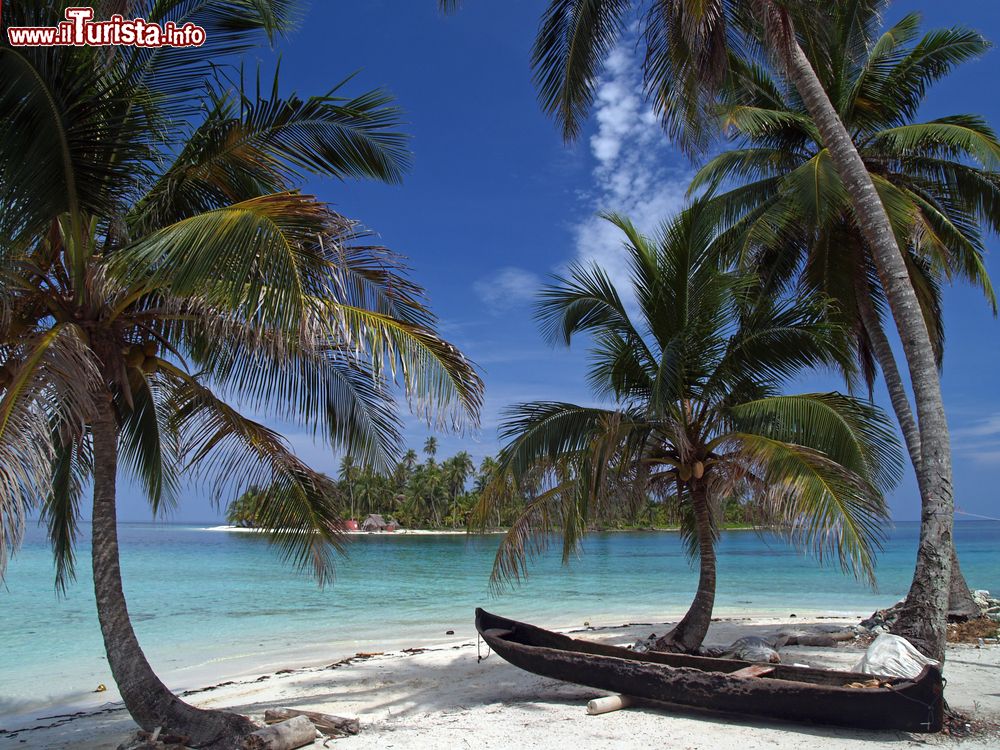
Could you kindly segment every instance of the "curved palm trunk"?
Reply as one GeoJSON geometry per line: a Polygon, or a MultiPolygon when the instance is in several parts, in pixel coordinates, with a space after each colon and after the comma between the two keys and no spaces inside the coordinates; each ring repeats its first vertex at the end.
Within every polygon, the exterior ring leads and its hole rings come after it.
{"type": "Polygon", "coordinates": [[[655,648],[659,650],[696,653],[700,648],[707,634],[713,613],[716,588],[717,566],[715,547],[715,537],[706,483],[702,480],[693,480],[690,484],[691,499],[695,515],[699,554],[699,581],[696,596],[684,617],[671,631],[656,641],[655,648]]]}
{"type": "Polygon", "coordinates": [[[856,299],[861,320],[871,342],[873,351],[880,366],[894,412],[897,418],[911,462],[917,476],[918,484],[922,482],[920,469],[921,461],[920,435],[900,373],[892,350],[864,284],[858,283],[856,290],[856,299]]]}
{"type": "MultiPolygon", "coordinates": [[[[863,324],[872,343],[873,350],[880,365],[894,411],[897,417],[911,461],[915,471],[921,496],[924,496],[923,481],[920,469],[921,447],[920,436],[894,355],[865,289],[859,288],[856,297],[863,324]]],[[[948,618],[966,619],[980,616],[981,612],[961,571],[956,548],[952,544],[951,578],[949,591],[948,618]]],[[[901,630],[906,631],[910,627],[903,621],[901,630]]]]}
{"type": "Polygon", "coordinates": [[[116,484],[118,428],[109,395],[98,399],[99,406],[92,425],[94,469],[94,500],[92,530],[92,564],[98,615],[109,665],[126,707],[137,724],[149,732],[159,727],[174,733],[190,737],[189,745],[200,748],[234,748],[240,739],[255,728],[249,719],[235,714],[197,709],[182,701],[170,692],[152,670],[139,644],[131,624],[122,585],[116,519],[116,484]]]}
{"type": "Polygon", "coordinates": [[[784,11],[778,11],[780,43],[778,49],[788,74],[821,134],[825,146],[850,196],[855,219],[870,249],[903,346],[913,387],[921,442],[921,465],[924,478],[920,538],[916,569],[904,611],[905,631],[901,633],[934,658],[943,659],[951,572],[953,519],[952,468],[948,429],[938,373],[930,337],[913,287],[886,213],[870,176],[851,138],[796,38],[790,17],[784,11]]]}

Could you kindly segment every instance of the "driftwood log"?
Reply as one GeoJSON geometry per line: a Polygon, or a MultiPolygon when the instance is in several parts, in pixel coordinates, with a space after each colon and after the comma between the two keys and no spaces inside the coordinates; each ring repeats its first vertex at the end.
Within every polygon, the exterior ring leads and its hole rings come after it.
{"type": "Polygon", "coordinates": [[[311,721],[305,716],[298,716],[289,720],[266,727],[250,734],[243,743],[243,750],[294,750],[304,746],[313,744],[317,736],[316,729],[311,721]]]}
{"type": "Polygon", "coordinates": [[[304,717],[310,720],[315,727],[322,733],[328,736],[357,735],[360,731],[360,724],[358,718],[346,718],[318,712],[285,708],[266,710],[264,717],[265,723],[271,725],[297,717],[304,717]]]}
{"type": "Polygon", "coordinates": [[[599,715],[630,707],[635,703],[631,697],[624,695],[613,695],[591,700],[587,703],[587,711],[588,715],[599,715]]]}

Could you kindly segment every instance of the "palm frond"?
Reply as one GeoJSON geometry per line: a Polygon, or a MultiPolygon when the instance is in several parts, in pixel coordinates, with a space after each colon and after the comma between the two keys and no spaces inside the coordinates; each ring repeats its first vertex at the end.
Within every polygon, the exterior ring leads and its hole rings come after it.
{"type": "Polygon", "coordinates": [[[376,90],[348,98],[340,93],[347,82],[338,85],[325,95],[306,98],[277,96],[277,77],[271,99],[232,94],[227,90],[209,92],[209,112],[187,139],[184,148],[138,205],[133,221],[141,221],[145,228],[155,229],[197,214],[261,195],[289,190],[308,173],[338,178],[372,178],[397,183],[409,163],[406,138],[398,132],[399,114],[389,94],[376,90]]]}
{"type": "Polygon", "coordinates": [[[64,423],[53,428],[52,443],[54,453],[50,486],[44,502],[40,509],[40,519],[45,522],[52,547],[56,567],[55,584],[58,591],[65,593],[71,582],[75,580],[75,546],[79,534],[80,506],[84,488],[92,470],[92,458],[90,454],[90,443],[82,435],[82,426],[74,426],[64,423]]]}
{"type": "Polygon", "coordinates": [[[541,462],[551,464],[561,457],[582,451],[595,439],[607,419],[615,417],[616,413],[605,409],[578,406],[574,404],[555,402],[536,402],[512,406],[506,410],[504,422],[500,432],[500,438],[507,443],[497,457],[502,471],[512,471],[517,480],[529,474],[534,466],[541,462]]]}
{"type": "Polygon", "coordinates": [[[883,497],[865,479],[849,471],[818,451],[756,434],[733,433],[731,438],[739,443],[739,449],[770,489],[766,501],[772,506],[775,517],[783,519],[785,531],[794,542],[812,551],[821,562],[828,556],[834,555],[843,569],[866,579],[874,586],[874,557],[881,548],[887,511],[883,497]]]}
{"type": "Polygon", "coordinates": [[[334,570],[334,553],[343,551],[342,505],[333,481],[311,469],[295,456],[281,436],[263,425],[247,418],[220,400],[208,389],[191,379],[175,381],[171,399],[172,426],[181,437],[181,454],[188,469],[209,477],[213,501],[223,505],[249,486],[268,487],[268,492],[258,508],[257,521],[284,557],[302,568],[310,568],[321,586],[330,580],[334,570]]]}
{"type": "Polygon", "coordinates": [[[817,450],[839,465],[863,478],[886,494],[896,487],[902,476],[901,452],[896,431],[883,412],[865,402],[837,393],[812,393],[786,396],[775,396],[735,405],[731,410],[737,431],[760,434],[772,439],[817,450]]]}
{"type": "Polygon", "coordinates": [[[239,311],[249,319],[257,318],[264,324],[295,330],[304,314],[311,283],[328,275],[328,262],[323,254],[320,238],[339,231],[338,218],[314,198],[296,193],[280,193],[258,197],[183,219],[152,234],[115,253],[109,268],[124,285],[150,290],[161,290],[178,297],[197,295],[224,309],[239,311]]]}
{"type": "Polygon", "coordinates": [[[871,140],[872,148],[889,148],[902,159],[909,156],[948,157],[961,159],[971,157],[988,169],[995,169],[1000,162],[1000,142],[982,118],[970,115],[959,115],[933,120],[925,123],[904,125],[879,131],[871,140]]]}
{"type": "Polygon", "coordinates": [[[542,109],[556,119],[566,140],[574,140],[580,133],[583,121],[593,102],[598,81],[605,59],[621,36],[631,4],[630,0],[551,0],[543,16],[533,48],[531,63],[542,109]]]}
{"type": "Polygon", "coordinates": [[[173,508],[179,488],[179,478],[176,471],[179,447],[176,434],[171,430],[170,417],[163,402],[166,397],[163,386],[156,377],[146,375],[138,368],[129,368],[128,374],[132,407],[119,403],[120,423],[120,460],[142,487],[155,515],[159,515],[173,508]]]}
{"type": "MultiPolygon", "coordinates": [[[[72,480],[63,473],[65,453],[60,451],[61,443],[53,442],[63,435],[80,434],[93,408],[92,395],[95,385],[100,382],[93,356],[81,342],[75,326],[63,324],[24,341],[13,351],[8,345],[6,364],[11,366],[10,380],[0,398],[0,578],[4,573],[8,557],[20,544],[26,519],[44,498],[50,497],[54,481],[72,480]],[[55,431],[55,425],[69,432],[55,431]]],[[[74,524],[73,518],[63,515],[49,521],[70,534],[74,524]]],[[[63,554],[60,580],[65,581],[71,570],[71,562],[63,554]]],[[[72,502],[60,505],[67,513],[73,513],[72,502]]]]}

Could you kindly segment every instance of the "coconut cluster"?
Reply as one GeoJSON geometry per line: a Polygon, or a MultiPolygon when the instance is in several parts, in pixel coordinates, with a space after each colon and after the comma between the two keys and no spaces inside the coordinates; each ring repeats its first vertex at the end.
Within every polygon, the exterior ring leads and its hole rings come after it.
{"type": "Polygon", "coordinates": [[[159,359],[157,355],[159,348],[156,342],[152,341],[148,341],[144,343],[132,345],[124,350],[124,354],[126,362],[129,367],[137,368],[146,374],[152,374],[158,371],[159,367],[159,359]]]}

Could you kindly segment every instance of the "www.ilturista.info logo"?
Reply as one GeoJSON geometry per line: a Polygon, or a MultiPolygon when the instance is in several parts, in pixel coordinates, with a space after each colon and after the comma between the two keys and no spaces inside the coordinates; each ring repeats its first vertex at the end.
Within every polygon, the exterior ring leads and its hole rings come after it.
{"type": "MultiPolygon", "coordinates": [[[[19,47],[83,46],[131,46],[152,48],[163,47],[197,47],[203,45],[207,39],[205,29],[189,22],[179,26],[171,21],[161,24],[147,21],[141,18],[127,19],[118,14],[105,21],[94,21],[94,10],[90,7],[70,7],[65,10],[65,20],[53,27],[11,27],[6,30],[10,46],[19,47]]],[[[0,0],[0,14],[2,14],[2,0],[0,0]]]]}

